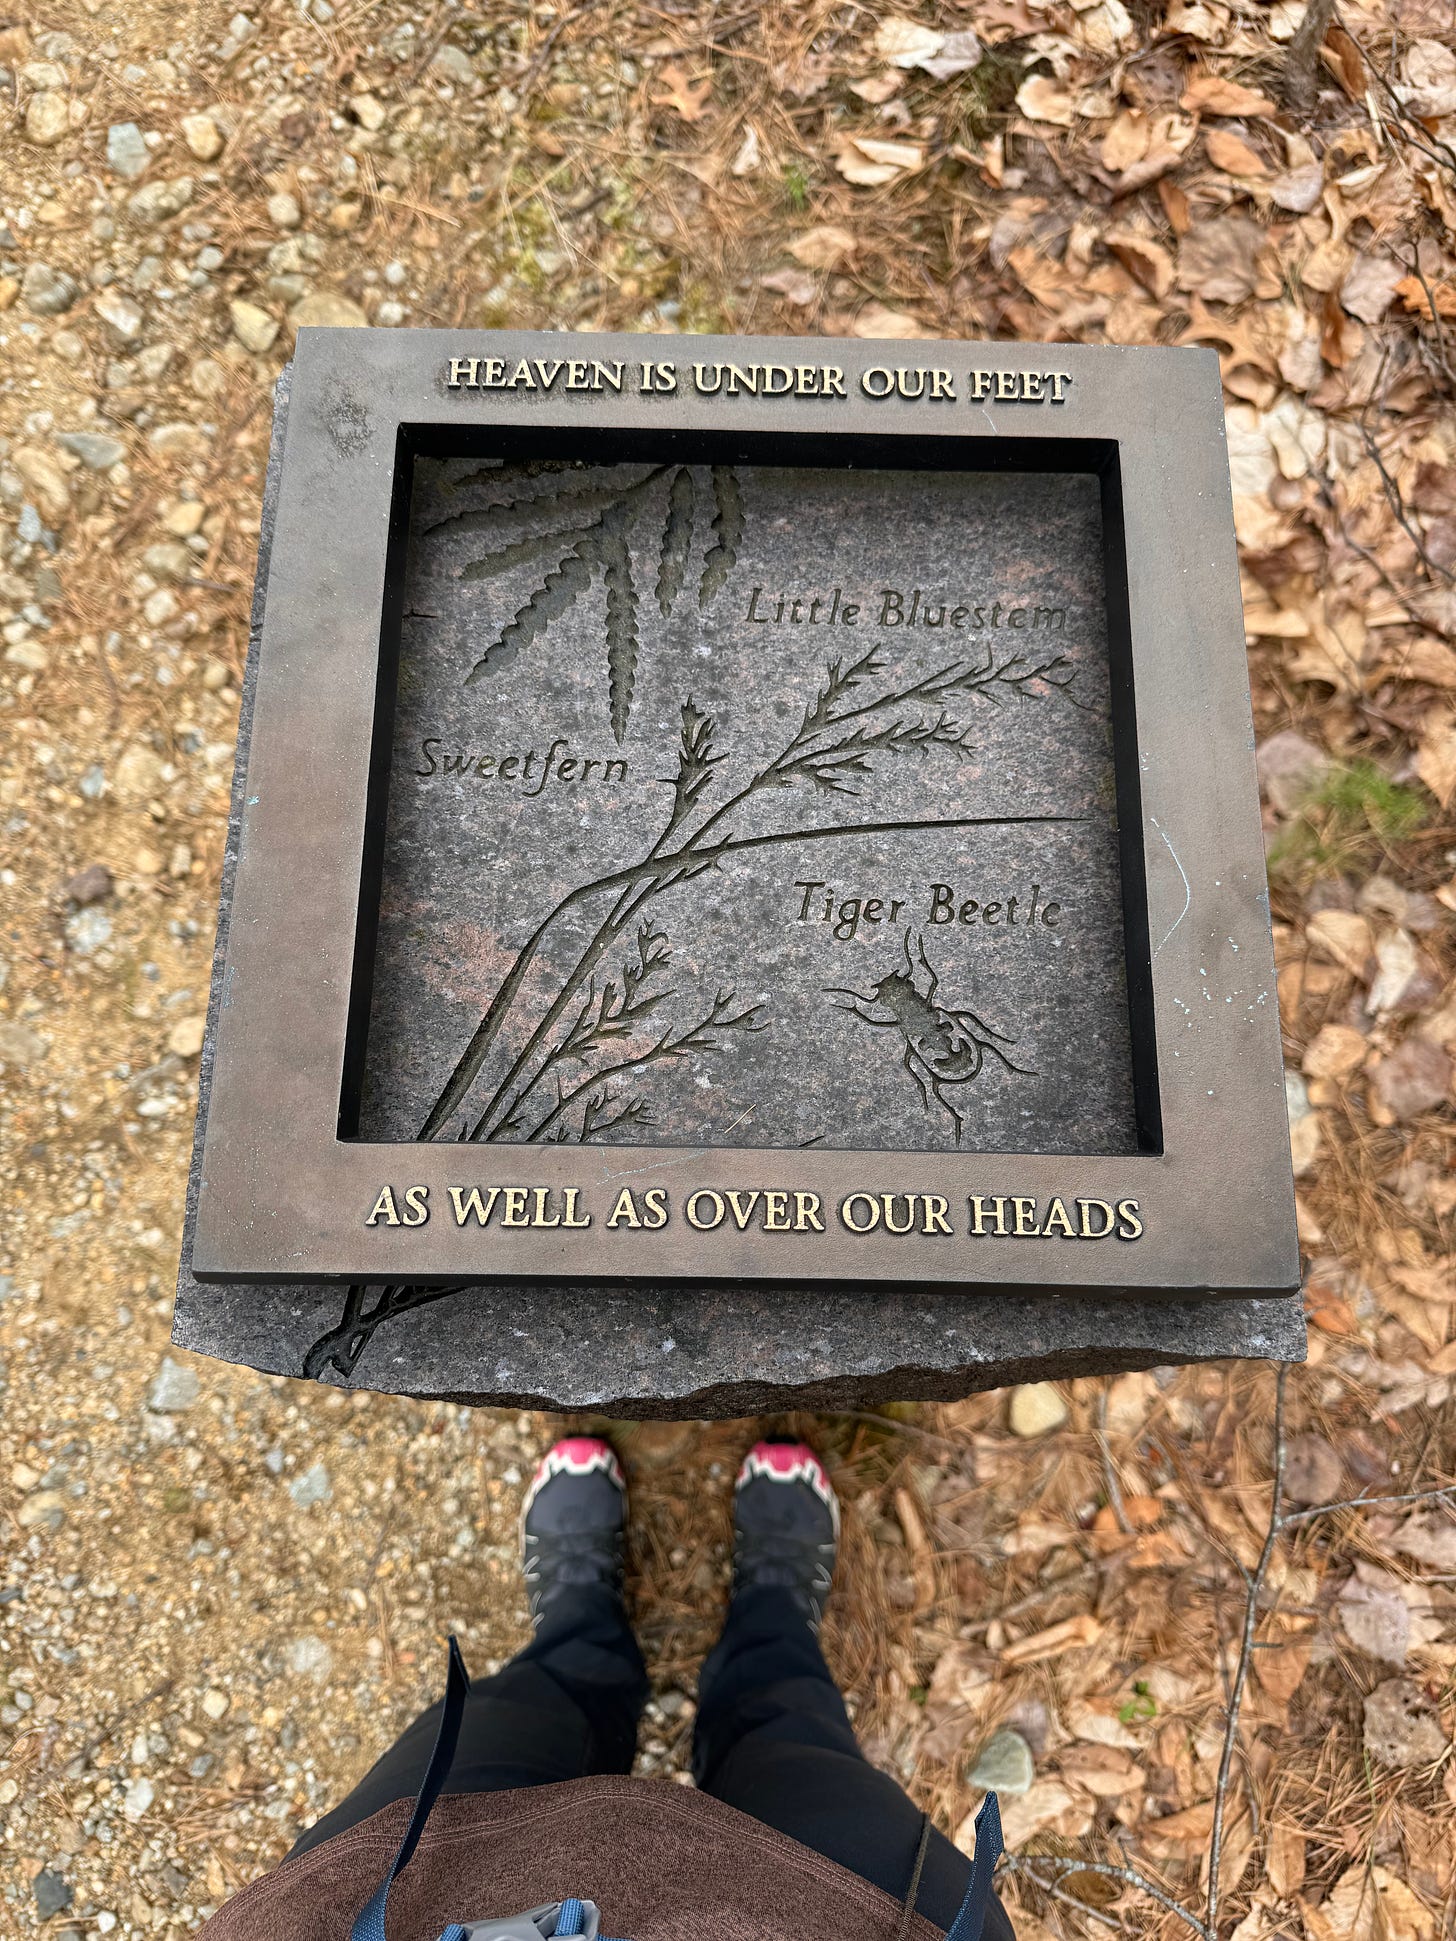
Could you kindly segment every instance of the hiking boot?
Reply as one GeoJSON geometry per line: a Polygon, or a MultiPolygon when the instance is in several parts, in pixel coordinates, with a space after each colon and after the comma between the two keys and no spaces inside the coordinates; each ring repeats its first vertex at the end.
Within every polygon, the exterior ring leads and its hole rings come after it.
{"type": "Polygon", "coordinates": [[[622,1591],[626,1494],[624,1478],[611,1444],[598,1437],[574,1436],[556,1442],[541,1460],[527,1493],[522,1515],[523,1565],[533,1626],[538,1629],[551,1603],[588,1588],[602,1588],[619,1597],[622,1591]]]}
{"type": "Polygon", "coordinates": [[[817,1456],[805,1442],[767,1439],[754,1445],[743,1461],[735,1485],[734,1595],[764,1587],[786,1588],[817,1634],[833,1574],[839,1530],[837,1497],[817,1456]]]}

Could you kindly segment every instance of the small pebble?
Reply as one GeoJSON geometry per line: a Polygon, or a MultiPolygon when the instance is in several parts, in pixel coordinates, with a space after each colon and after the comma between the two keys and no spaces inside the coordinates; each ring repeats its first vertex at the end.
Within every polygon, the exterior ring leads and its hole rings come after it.
{"type": "Polygon", "coordinates": [[[142,133],[135,123],[128,122],[112,125],[107,132],[107,161],[112,170],[126,178],[133,179],[141,175],[149,165],[151,154],[142,133]]]}
{"type": "Polygon", "coordinates": [[[204,162],[213,160],[220,154],[224,145],[224,138],[217,124],[210,116],[203,114],[190,114],[183,117],[180,123],[181,132],[188,149],[195,158],[204,162]]]}
{"type": "Polygon", "coordinates": [[[296,1505],[305,1508],[330,1501],[332,1494],[332,1486],[328,1470],[322,1462],[317,1462],[289,1483],[289,1494],[296,1505]]]}
{"type": "Polygon", "coordinates": [[[993,1791],[1011,1797],[1019,1797],[1029,1791],[1035,1776],[1033,1756],[1027,1742],[1014,1730],[1004,1729],[994,1734],[984,1747],[969,1775],[970,1784],[984,1791],[993,1791]]]}
{"type": "Polygon", "coordinates": [[[63,432],[57,438],[58,444],[93,470],[108,471],[125,457],[125,446],[114,437],[92,432],[63,432]]]}
{"type": "Polygon", "coordinates": [[[1034,1438],[1061,1427],[1068,1420],[1068,1408],[1058,1391],[1050,1382],[1019,1385],[1012,1392],[1009,1415],[1009,1426],[1014,1434],[1025,1439],[1034,1438]]]}
{"type": "Polygon", "coordinates": [[[165,1357],[149,1389],[146,1406],[151,1413],[170,1414],[185,1412],[195,1404],[200,1394],[200,1380],[194,1369],[165,1357]]]}
{"type": "Polygon", "coordinates": [[[74,1900],[73,1889],[63,1877],[48,1869],[42,1869],[34,1875],[31,1884],[32,1896],[41,1920],[68,1910],[74,1900]]]}
{"type": "Polygon", "coordinates": [[[86,866],[67,881],[61,890],[64,897],[79,908],[104,901],[112,894],[114,885],[110,869],[98,862],[86,866]]]}

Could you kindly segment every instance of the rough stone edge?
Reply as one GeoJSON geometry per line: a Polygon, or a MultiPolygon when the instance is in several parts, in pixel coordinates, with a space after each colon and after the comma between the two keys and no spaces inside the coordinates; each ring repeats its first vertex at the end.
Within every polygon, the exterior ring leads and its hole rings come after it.
{"type": "MultiPolygon", "coordinates": [[[[199,1063],[198,1098],[185,1202],[183,1234],[174,1303],[172,1339],[179,1346],[193,1346],[184,1339],[188,1323],[187,1309],[206,1294],[190,1270],[206,1128],[215,1061],[216,1039],[240,841],[249,750],[253,723],[256,667],[260,649],[275,513],[281,478],[292,373],[288,363],[275,381],[269,452],[265,473],[247,648],[242,681],[234,763],[204,1039],[199,1063]]],[[[216,1349],[198,1346],[197,1352],[216,1353],[216,1349]]]]}
{"type": "MultiPolygon", "coordinates": [[[[1306,1330],[1300,1295],[1194,1301],[1121,1297],[863,1290],[859,1292],[687,1285],[629,1290],[517,1282],[461,1290],[470,1310],[437,1311],[431,1306],[393,1321],[348,1380],[331,1370],[326,1384],[480,1406],[582,1411],[642,1419],[748,1416],[792,1407],[831,1411],[897,1400],[947,1400],[1010,1383],[1224,1359],[1302,1360],[1306,1330]],[[841,1302],[863,1301],[897,1314],[881,1359],[848,1350],[851,1316],[841,1315],[832,1370],[810,1344],[841,1302]],[[425,1367],[414,1381],[394,1373],[401,1365],[449,1361],[455,1348],[463,1368],[481,1372],[492,1350],[498,1387],[463,1388],[425,1367]],[[730,1315],[711,1346],[679,1355],[669,1330],[690,1314],[709,1324],[725,1303],[730,1315]],[[593,1360],[601,1373],[595,1386],[577,1374],[537,1387],[564,1345],[569,1359],[593,1360]],[[764,1336],[762,1302],[775,1309],[777,1344],[764,1336]],[[765,1350],[775,1362],[775,1374],[748,1372],[765,1350]],[[571,1334],[566,1344],[524,1339],[551,1331],[571,1334]],[[581,1326],[587,1314],[597,1324],[589,1341],[581,1326]],[[797,1357],[803,1379],[789,1373],[797,1357]]],[[[307,1348],[339,1317],[343,1289],[308,1285],[202,1285],[189,1270],[242,818],[269,561],[286,434],[292,367],[285,367],[276,383],[213,965],[171,1339],[179,1347],[267,1372],[300,1377],[307,1348]]]]}

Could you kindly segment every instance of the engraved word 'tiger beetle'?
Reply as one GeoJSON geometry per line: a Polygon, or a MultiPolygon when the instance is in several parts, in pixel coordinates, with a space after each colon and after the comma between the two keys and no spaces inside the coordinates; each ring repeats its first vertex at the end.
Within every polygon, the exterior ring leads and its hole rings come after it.
{"type": "Polygon", "coordinates": [[[921,935],[915,937],[915,953],[928,987],[922,992],[916,985],[917,965],[911,954],[911,930],[907,928],[904,939],[905,970],[883,976],[869,995],[840,987],[823,987],[825,994],[852,1000],[839,1006],[875,1028],[898,1029],[904,1040],[903,1066],[915,1083],[928,1112],[932,1095],[955,1123],[957,1145],[961,1140],[965,1119],[942,1089],[970,1083],[981,1071],[985,1053],[990,1052],[1015,1074],[1033,1075],[1028,1068],[1016,1067],[999,1047],[1017,1040],[997,1031],[968,1009],[946,1008],[935,1003],[940,979],[927,960],[921,935]],[[889,1016],[877,1016],[862,1006],[879,1005],[889,1016]]]}

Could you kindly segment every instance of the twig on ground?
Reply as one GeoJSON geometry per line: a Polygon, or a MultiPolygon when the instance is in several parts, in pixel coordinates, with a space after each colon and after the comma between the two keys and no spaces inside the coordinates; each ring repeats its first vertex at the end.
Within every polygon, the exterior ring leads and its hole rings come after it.
{"type": "Polygon", "coordinates": [[[1172,1896],[1134,1869],[1068,1857],[1038,1855],[1027,1858],[1007,1854],[1001,1864],[1005,1871],[1024,1874],[1057,1898],[1069,1901],[1085,1914],[1107,1921],[1109,1917],[1073,1896],[1066,1895],[1038,1877],[1038,1868],[1056,1868],[1061,1874],[1090,1873],[1116,1880],[1148,1894],[1207,1941],[1214,1941],[1213,1930],[1172,1896]]]}
{"type": "Polygon", "coordinates": [[[1120,1483],[1112,1458],[1107,1433],[1108,1390],[1104,1385],[1099,1396],[1097,1420],[1095,1431],[1108,1498],[1120,1531],[1125,1534],[1132,1534],[1120,1483]]]}

